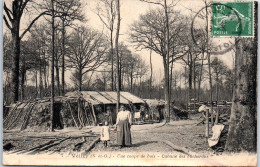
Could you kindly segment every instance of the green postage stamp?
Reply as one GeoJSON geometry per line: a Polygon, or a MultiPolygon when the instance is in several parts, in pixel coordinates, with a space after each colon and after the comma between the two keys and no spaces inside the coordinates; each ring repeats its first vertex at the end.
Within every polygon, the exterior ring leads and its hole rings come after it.
{"type": "Polygon", "coordinates": [[[212,36],[219,37],[228,37],[232,36],[236,37],[240,36],[241,37],[253,37],[254,35],[254,3],[252,2],[229,2],[225,3],[219,2],[212,2],[212,19],[211,32],[212,36]]]}

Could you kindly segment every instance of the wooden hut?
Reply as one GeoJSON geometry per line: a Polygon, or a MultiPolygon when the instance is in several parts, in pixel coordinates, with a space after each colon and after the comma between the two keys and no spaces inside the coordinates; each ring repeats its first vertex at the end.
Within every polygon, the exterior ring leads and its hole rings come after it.
{"type": "MultiPolygon", "coordinates": [[[[96,124],[103,123],[105,122],[103,121],[107,121],[113,124],[116,122],[116,109],[117,97],[117,93],[112,91],[85,91],[77,92],[79,91],[75,91],[73,92],[69,92],[65,95],[67,96],[71,96],[75,97],[79,95],[80,94],[82,98],[90,104],[96,116],[96,124]],[[111,118],[111,122],[109,121],[109,117],[111,118]]],[[[140,106],[145,104],[145,102],[140,98],[128,92],[122,92],[124,91],[120,92],[120,104],[125,104],[129,110],[133,113],[140,108],[140,106]]]]}

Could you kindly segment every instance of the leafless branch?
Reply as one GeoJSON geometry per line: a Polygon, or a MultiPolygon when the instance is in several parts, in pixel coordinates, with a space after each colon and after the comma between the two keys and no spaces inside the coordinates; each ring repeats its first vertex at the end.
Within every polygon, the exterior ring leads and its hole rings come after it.
{"type": "Polygon", "coordinates": [[[33,25],[39,18],[47,13],[48,12],[43,12],[40,14],[35,18],[33,20],[29,25],[24,31],[21,35],[20,38],[21,40],[24,36],[30,29],[33,25]]]}
{"type": "Polygon", "coordinates": [[[163,7],[164,7],[164,5],[158,2],[154,2],[146,0],[141,0],[139,1],[144,2],[152,4],[159,5],[163,7]]]}
{"type": "Polygon", "coordinates": [[[11,30],[12,30],[12,29],[5,16],[4,14],[4,20],[7,27],[11,30]]]}

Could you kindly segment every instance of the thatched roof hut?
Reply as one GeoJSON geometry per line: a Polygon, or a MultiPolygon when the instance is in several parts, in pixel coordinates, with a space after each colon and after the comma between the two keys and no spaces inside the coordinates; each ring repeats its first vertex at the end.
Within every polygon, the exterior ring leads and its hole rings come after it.
{"type": "MultiPolygon", "coordinates": [[[[10,130],[19,131],[23,130],[34,131],[47,131],[50,129],[51,121],[51,114],[50,110],[51,104],[51,99],[49,97],[24,101],[17,102],[16,104],[11,105],[8,113],[4,120],[3,127],[4,130],[10,130]]],[[[53,125],[54,128],[58,129],[62,129],[62,128],[71,126],[80,127],[88,125],[95,125],[95,119],[91,107],[87,107],[90,105],[83,98],[79,97],[68,97],[55,97],[54,102],[53,125]]]]}
{"type": "MultiPolygon", "coordinates": [[[[117,97],[117,93],[112,91],[75,91],[73,92],[69,92],[65,95],[67,96],[74,97],[80,96],[87,102],[91,105],[95,113],[97,123],[102,123],[106,120],[107,122],[110,116],[112,120],[109,124],[114,124],[116,121],[116,109],[117,97]],[[112,112],[108,114],[108,110],[112,112]]],[[[131,112],[135,112],[135,110],[140,108],[141,105],[145,104],[145,101],[138,97],[128,92],[125,92],[121,91],[120,94],[120,102],[121,104],[125,104],[131,112]]]]}
{"type": "MultiPolygon", "coordinates": [[[[97,125],[98,123],[102,123],[110,118],[111,124],[115,123],[116,119],[116,92],[108,92],[86,91],[82,91],[80,92],[76,91],[74,92],[68,92],[65,96],[59,97],[55,97],[54,102],[53,124],[53,128],[62,129],[68,127],[74,127],[81,128],[88,125],[97,125]]],[[[19,131],[23,130],[34,131],[47,131],[50,129],[51,121],[51,114],[50,110],[51,102],[50,96],[45,98],[32,99],[25,101],[21,101],[14,104],[9,107],[9,111],[5,117],[3,126],[4,130],[10,130],[19,131]]],[[[133,105],[140,105],[145,103],[143,100],[127,92],[120,92],[120,103],[124,104],[128,104],[130,111],[133,107],[133,105]]]]}

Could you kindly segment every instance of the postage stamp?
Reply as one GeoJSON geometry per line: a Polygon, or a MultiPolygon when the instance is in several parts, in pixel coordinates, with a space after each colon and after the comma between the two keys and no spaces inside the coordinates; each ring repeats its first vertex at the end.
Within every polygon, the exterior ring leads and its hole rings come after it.
{"type": "Polygon", "coordinates": [[[222,36],[227,37],[234,36],[247,37],[253,37],[254,35],[254,13],[253,2],[226,2],[228,3],[213,2],[211,8],[212,6],[212,23],[211,27],[212,31],[211,32],[212,36],[220,37],[222,36]]]}

